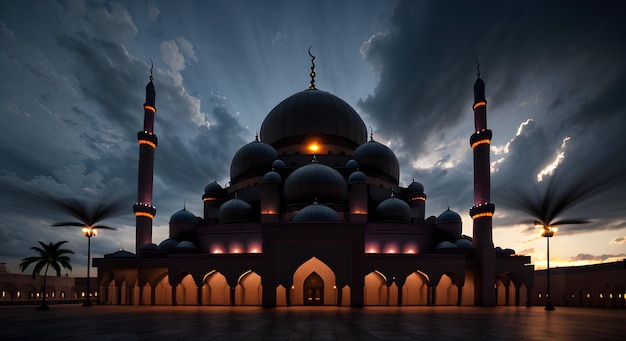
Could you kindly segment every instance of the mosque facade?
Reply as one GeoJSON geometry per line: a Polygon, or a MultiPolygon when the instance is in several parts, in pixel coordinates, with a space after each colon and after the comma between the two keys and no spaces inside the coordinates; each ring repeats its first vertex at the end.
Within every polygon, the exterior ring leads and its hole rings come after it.
{"type": "Polygon", "coordinates": [[[492,132],[487,127],[485,86],[478,71],[474,89],[474,110],[475,124],[469,143],[474,156],[474,203],[469,211],[473,221],[473,237],[462,235],[462,222],[459,214],[448,209],[437,216],[425,217],[427,198],[424,186],[415,180],[406,187],[400,184],[399,163],[394,153],[386,146],[374,140],[358,113],[339,97],[316,88],[313,63],[309,88],[293,94],[275,106],[266,117],[255,140],[241,147],[231,161],[229,186],[211,182],[204,189],[202,215],[198,216],[184,208],[170,216],[168,240],[152,241],[152,220],[156,212],[152,199],[154,159],[158,141],[154,129],[156,94],[152,76],[146,88],[143,129],[138,134],[139,150],[138,200],[133,208],[136,218],[136,254],[121,250],[93,261],[98,270],[99,302],[103,304],[141,305],[261,305],[265,307],[300,305],[329,305],[359,307],[366,305],[517,305],[529,303],[534,270],[529,257],[516,255],[509,249],[494,248],[492,237],[492,218],[495,207],[490,201],[489,150],[492,132]]]}

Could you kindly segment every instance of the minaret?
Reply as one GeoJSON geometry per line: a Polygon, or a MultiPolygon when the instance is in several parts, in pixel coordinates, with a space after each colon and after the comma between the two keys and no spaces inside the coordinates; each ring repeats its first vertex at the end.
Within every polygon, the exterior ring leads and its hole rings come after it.
{"type": "Polygon", "coordinates": [[[487,128],[485,89],[485,84],[480,78],[479,63],[477,73],[477,79],[474,85],[474,104],[475,132],[470,139],[470,143],[473,150],[474,164],[474,204],[470,210],[470,215],[473,220],[473,242],[476,250],[477,268],[475,276],[475,305],[486,306],[495,306],[495,299],[494,284],[496,279],[495,268],[495,253],[492,235],[492,217],[495,210],[494,204],[490,202],[490,144],[493,132],[487,128]]]}
{"type": "Polygon", "coordinates": [[[138,197],[137,202],[133,207],[136,218],[136,247],[135,251],[139,255],[140,246],[145,244],[152,243],[152,221],[156,212],[156,208],[152,205],[153,181],[154,155],[158,140],[153,131],[154,127],[154,118],[156,113],[155,100],[155,91],[153,83],[152,66],[150,72],[150,80],[146,87],[146,100],[144,106],[144,125],[143,130],[137,133],[139,148],[138,187],[138,197]]]}

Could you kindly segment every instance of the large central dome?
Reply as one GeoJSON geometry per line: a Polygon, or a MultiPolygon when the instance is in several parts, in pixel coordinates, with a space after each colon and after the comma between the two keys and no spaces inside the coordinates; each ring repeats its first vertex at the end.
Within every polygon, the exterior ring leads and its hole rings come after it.
{"type": "Polygon", "coordinates": [[[338,138],[345,141],[353,148],[367,142],[367,132],[365,124],[355,110],[343,100],[327,92],[315,89],[309,89],[297,93],[285,99],[270,111],[262,124],[260,133],[261,141],[272,145],[277,148],[291,139],[314,134],[338,138]]]}

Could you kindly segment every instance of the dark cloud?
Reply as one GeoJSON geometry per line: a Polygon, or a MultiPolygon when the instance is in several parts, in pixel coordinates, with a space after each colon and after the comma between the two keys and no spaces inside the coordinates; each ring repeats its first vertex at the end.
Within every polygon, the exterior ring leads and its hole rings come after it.
{"type": "MultiPolygon", "coordinates": [[[[30,9],[29,17],[37,18],[40,29],[51,30],[54,38],[42,42],[36,37],[25,39],[30,28],[20,28],[21,37],[16,35],[10,26],[1,20],[3,46],[0,61],[5,65],[16,64],[9,75],[20,82],[3,81],[6,91],[2,96],[2,110],[10,115],[2,128],[3,137],[17,139],[12,143],[0,143],[0,156],[4,162],[0,170],[0,184],[3,189],[0,204],[2,215],[0,249],[11,250],[3,254],[3,260],[16,265],[36,239],[44,241],[69,240],[68,246],[75,251],[76,270],[80,272],[86,262],[86,245],[80,231],[62,227],[50,228],[51,224],[69,218],[47,199],[47,195],[74,197],[83,200],[103,198],[112,193],[131,193],[131,198],[115,199],[128,206],[127,213],[107,223],[118,228],[118,231],[103,231],[93,243],[93,255],[100,255],[114,251],[122,245],[133,252],[134,243],[132,205],[136,190],[138,148],[135,133],[143,127],[143,105],[150,66],[148,58],[135,56],[128,47],[139,31],[124,6],[115,3],[65,7],[52,2],[30,9]],[[33,100],[17,102],[23,96],[25,86],[33,100]],[[37,139],[32,139],[33,132],[37,132],[37,139]]],[[[187,92],[179,64],[174,70],[155,68],[155,85],[157,93],[157,112],[155,130],[160,142],[155,159],[155,205],[163,208],[155,218],[155,235],[167,234],[156,227],[166,225],[170,215],[188,199],[197,203],[190,205],[200,214],[202,190],[206,184],[216,178],[225,181],[231,156],[245,141],[241,136],[251,134],[238,121],[237,115],[229,111],[227,101],[204,100],[187,92]]],[[[197,61],[191,42],[182,37],[174,37],[180,46],[182,58],[197,61]]]]}
{"type": "MultiPolygon", "coordinates": [[[[587,189],[595,194],[585,203],[588,210],[577,212],[594,223],[566,228],[572,232],[618,228],[611,220],[624,211],[624,181],[618,175],[626,173],[626,159],[618,157],[626,147],[621,128],[626,127],[626,109],[621,94],[626,85],[624,60],[626,56],[626,47],[621,41],[626,32],[619,14],[623,4],[612,2],[593,3],[582,1],[568,2],[567,6],[555,1],[535,1],[513,2],[491,1],[467,2],[463,1],[421,2],[403,1],[398,4],[390,20],[390,28],[371,37],[361,48],[364,58],[380,75],[380,82],[374,92],[360,101],[359,105],[375,122],[378,134],[397,141],[397,153],[409,155],[402,159],[402,170],[419,175],[429,193],[429,201],[459,193],[466,208],[471,202],[472,181],[454,181],[467,178],[467,172],[456,169],[441,170],[442,164],[449,162],[451,152],[432,150],[433,143],[470,135],[473,129],[471,106],[473,98],[472,87],[475,77],[475,56],[480,53],[482,77],[486,82],[489,124],[494,131],[492,145],[502,147],[509,140],[507,152],[492,156],[492,161],[499,160],[491,181],[497,209],[507,212],[507,207],[498,205],[499,201],[507,201],[513,187],[535,192],[538,173],[556,159],[565,138],[570,137],[559,165],[560,190],[581,194],[580,190],[571,188],[589,181],[603,190],[587,189]],[[529,118],[534,119],[517,135],[505,136],[529,118]],[[420,165],[429,154],[431,161],[420,165]]],[[[454,168],[471,167],[471,151],[468,146],[465,155],[452,154],[457,160],[454,168]]],[[[506,214],[495,223],[506,225],[519,223],[523,217],[518,214],[506,214]]]]}

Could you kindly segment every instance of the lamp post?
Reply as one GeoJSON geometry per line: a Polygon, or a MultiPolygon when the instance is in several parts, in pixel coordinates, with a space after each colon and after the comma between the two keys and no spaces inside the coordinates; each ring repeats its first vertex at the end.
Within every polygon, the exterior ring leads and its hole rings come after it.
{"type": "Polygon", "coordinates": [[[551,301],[550,288],[550,267],[549,262],[550,258],[549,247],[549,242],[550,238],[554,236],[557,232],[557,228],[548,224],[544,224],[540,222],[536,222],[535,225],[536,228],[543,228],[541,236],[546,238],[547,242],[547,286],[546,303],[545,310],[555,310],[555,308],[551,301]]]}
{"type": "Polygon", "coordinates": [[[87,282],[87,290],[86,297],[85,301],[83,305],[84,307],[88,307],[92,306],[92,304],[90,298],[90,268],[91,264],[90,259],[90,244],[91,238],[96,236],[97,234],[97,229],[91,226],[87,226],[82,229],[83,234],[87,237],[88,241],[88,247],[87,282]]]}

